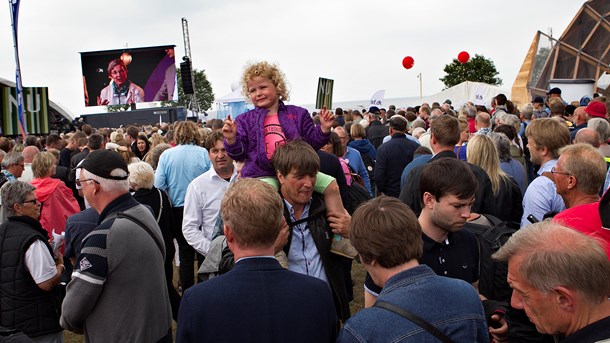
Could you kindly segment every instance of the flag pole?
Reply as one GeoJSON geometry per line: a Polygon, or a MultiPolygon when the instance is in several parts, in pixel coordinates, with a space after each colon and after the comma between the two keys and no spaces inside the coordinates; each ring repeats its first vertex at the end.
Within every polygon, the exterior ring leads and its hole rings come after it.
{"type": "Polygon", "coordinates": [[[19,127],[24,140],[24,142],[27,136],[26,124],[24,116],[24,112],[23,91],[20,66],[18,50],[18,36],[17,32],[18,28],[19,0],[9,0],[9,4],[11,13],[11,23],[13,31],[14,48],[16,68],[16,91],[18,107],[18,113],[19,127]]]}

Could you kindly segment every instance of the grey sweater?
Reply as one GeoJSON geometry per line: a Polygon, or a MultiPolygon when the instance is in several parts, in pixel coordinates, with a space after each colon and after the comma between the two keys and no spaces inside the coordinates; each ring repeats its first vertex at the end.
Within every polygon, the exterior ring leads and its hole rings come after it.
{"type": "Polygon", "coordinates": [[[60,323],[65,329],[79,333],[84,333],[86,342],[156,342],[166,335],[171,326],[171,309],[167,293],[164,270],[165,251],[160,249],[147,232],[137,224],[125,218],[112,218],[115,212],[124,212],[135,217],[148,226],[163,249],[163,240],[159,227],[148,209],[138,203],[128,193],[114,200],[101,212],[98,227],[83,239],[81,252],[63,302],[60,323]]]}

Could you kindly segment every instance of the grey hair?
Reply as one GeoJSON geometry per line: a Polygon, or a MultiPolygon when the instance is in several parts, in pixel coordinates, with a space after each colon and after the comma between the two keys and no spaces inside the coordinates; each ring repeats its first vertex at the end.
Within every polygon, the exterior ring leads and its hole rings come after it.
{"type": "Polygon", "coordinates": [[[17,164],[23,161],[24,161],[24,159],[23,155],[19,152],[10,152],[5,155],[5,156],[1,163],[2,169],[6,169],[11,165],[17,164]]]}
{"type": "Polygon", "coordinates": [[[503,133],[494,132],[490,132],[488,135],[494,143],[498,152],[500,161],[503,162],[509,162],[511,158],[510,151],[510,141],[508,137],[503,133]]]}
{"type": "Polygon", "coordinates": [[[551,221],[546,221],[533,224],[514,233],[504,246],[491,257],[498,261],[508,261],[517,256],[522,256],[523,260],[518,270],[524,280],[538,290],[547,294],[557,287],[562,286],[578,292],[592,304],[599,304],[607,300],[610,293],[610,262],[604,250],[600,245],[601,241],[551,221]]]}
{"type": "Polygon", "coordinates": [[[154,182],[154,172],[152,167],[149,163],[145,162],[136,162],[128,165],[129,175],[129,182],[133,190],[144,189],[152,189],[154,182]]]}
{"type": "Polygon", "coordinates": [[[419,118],[418,118],[411,123],[411,128],[414,129],[418,127],[424,128],[425,131],[426,124],[424,120],[419,118]]]}
{"type": "MultiPolygon", "coordinates": [[[[129,179],[121,180],[106,179],[89,172],[85,169],[81,169],[81,179],[91,179],[97,181],[103,191],[111,193],[120,192],[129,192],[129,179]]],[[[127,176],[127,172],[122,169],[118,168],[111,171],[110,176],[127,176]]]]}
{"type": "Polygon", "coordinates": [[[610,139],[610,123],[604,118],[591,118],[587,123],[587,127],[592,129],[596,131],[599,135],[600,137],[600,141],[605,143],[606,142],[610,139]]]}
{"type": "Polygon", "coordinates": [[[466,104],[463,108],[463,112],[470,118],[472,118],[476,117],[477,113],[477,111],[476,107],[467,105],[466,104]]]}
{"type": "Polygon", "coordinates": [[[510,125],[514,127],[517,134],[521,129],[521,122],[519,118],[515,115],[511,114],[505,114],[500,117],[500,120],[501,124],[510,125]]]}
{"type": "Polygon", "coordinates": [[[15,212],[13,208],[15,204],[20,204],[24,202],[28,194],[35,191],[36,188],[32,185],[28,183],[19,181],[12,182],[6,182],[0,190],[2,204],[6,209],[9,215],[15,215],[15,212]]]}
{"type": "Polygon", "coordinates": [[[521,110],[521,114],[522,113],[524,118],[529,120],[532,119],[534,109],[532,105],[529,103],[525,105],[524,106],[521,110]]]}

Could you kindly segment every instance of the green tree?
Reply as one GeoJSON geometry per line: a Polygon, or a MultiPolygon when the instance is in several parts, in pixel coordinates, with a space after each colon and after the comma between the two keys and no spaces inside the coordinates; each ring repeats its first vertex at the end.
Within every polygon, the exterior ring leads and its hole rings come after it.
{"type": "MultiPolygon", "coordinates": [[[[199,70],[193,69],[193,79],[195,94],[196,97],[201,110],[205,111],[210,109],[214,100],[214,96],[211,84],[208,80],[204,70],[199,70]]],[[[166,102],[162,105],[172,106],[177,104],[181,106],[188,107],[190,98],[190,95],[185,94],[182,88],[180,69],[177,69],[178,85],[178,99],[177,103],[173,101],[166,102]]],[[[190,110],[194,109],[192,105],[190,110]]]]}
{"type": "Polygon", "coordinates": [[[538,51],[534,59],[534,66],[532,70],[532,75],[528,86],[537,86],[543,70],[551,51],[550,47],[541,47],[538,51]]]}
{"type": "Polygon", "coordinates": [[[444,84],[446,88],[449,88],[459,84],[465,81],[483,82],[493,85],[502,85],[502,80],[496,76],[499,74],[493,62],[481,55],[477,54],[465,64],[461,64],[457,59],[453,59],[453,63],[447,64],[444,68],[445,76],[440,79],[444,84]]]}

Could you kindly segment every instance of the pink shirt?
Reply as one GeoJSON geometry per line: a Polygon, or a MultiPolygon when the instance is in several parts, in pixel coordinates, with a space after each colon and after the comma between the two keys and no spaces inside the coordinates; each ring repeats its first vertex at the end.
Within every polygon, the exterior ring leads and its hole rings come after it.
{"type": "Polygon", "coordinates": [[[265,150],[267,158],[271,160],[275,151],[277,147],[286,143],[286,138],[281,126],[279,122],[278,115],[277,114],[273,115],[269,115],[264,118],[264,136],[265,150]]]}

